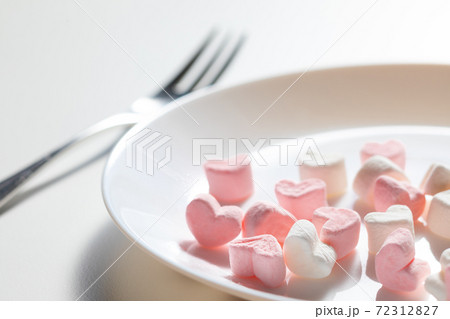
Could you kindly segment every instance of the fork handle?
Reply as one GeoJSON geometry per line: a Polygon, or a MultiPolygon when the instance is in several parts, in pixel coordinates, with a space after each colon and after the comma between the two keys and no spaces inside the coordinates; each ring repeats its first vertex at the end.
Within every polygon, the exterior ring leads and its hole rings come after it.
{"type": "Polygon", "coordinates": [[[140,117],[139,114],[133,113],[120,113],[107,118],[95,124],[79,133],[69,141],[45,155],[45,156],[11,176],[0,182],[0,207],[4,206],[9,200],[11,200],[21,187],[34,176],[42,168],[76,144],[90,137],[108,129],[123,126],[129,126],[136,123],[140,117]]]}

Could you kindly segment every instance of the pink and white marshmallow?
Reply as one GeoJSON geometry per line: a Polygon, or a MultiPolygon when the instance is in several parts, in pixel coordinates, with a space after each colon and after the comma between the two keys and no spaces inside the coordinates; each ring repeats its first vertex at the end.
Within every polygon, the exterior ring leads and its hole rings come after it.
{"type": "Polygon", "coordinates": [[[368,247],[370,253],[375,254],[379,251],[388,236],[398,228],[407,228],[414,236],[414,223],[411,210],[407,206],[401,205],[395,205],[388,208],[386,212],[375,212],[369,213],[364,217],[364,221],[368,235],[368,247]]]}
{"type": "Polygon", "coordinates": [[[264,284],[269,287],[279,287],[285,280],[286,272],[286,268],[281,247],[276,238],[271,235],[261,235],[259,236],[240,239],[235,240],[229,244],[229,250],[230,266],[233,273],[240,277],[249,277],[256,276],[264,284]]]}
{"type": "Polygon", "coordinates": [[[336,259],[341,259],[350,253],[357,246],[359,239],[361,220],[358,213],[350,209],[330,207],[317,208],[313,214],[312,221],[322,242],[332,247],[335,251],[337,256],[336,259]]]}
{"type": "Polygon", "coordinates": [[[441,269],[438,273],[434,273],[427,277],[425,284],[425,289],[431,294],[438,300],[443,301],[447,300],[450,301],[450,247],[442,252],[440,259],[441,269]]]}
{"type": "Polygon", "coordinates": [[[413,219],[416,220],[421,216],[424,211],[426,203],[425,195],[418,189],[408,183],[403,181],[401,182],[389,176],[381,176],[375,181],[374,194],[374,206],[377,211],[382,212],[387,210],[391,205],[404,205],[409,207],[413,215],[413,219]]]}
{"type": "Polygon", "coordinates": [[[327,154],[322,157],[324,157],[325,165],[320,165],[313,161],[300,165],[300,176],[302,180],[315,178],[325,181],[327,193],[327,198],[332,198],[337,197],[345,193],[347,189],[347,177],[344,157],[336,154],[327,154]]]}
{"type": "Polygon", "coordinates": [[[374,189],[376,180],[382,175],[386,175],[400,181],[409,181],[402,169],[390,160],[382,156],[376,155],[367,160],[359,170],[353,182],[353,188],[355,192],[360,198],[362,200],[372,205],[374,201],[374,189]]]}
{"type": "Polygon", "coordinates": [[[187,205],[186,212],[186,220],[190,230],[200,245],[210,248],[224,245],[235,238],[240,234],[243,212],[241,208],[236,206],[221,206],[214,197],[208,194],[200,194],[187,205]]]}
{"type": "Polygon", "coordinates": [[[423,190],[425,194],[434,195],[443,191],[450,190],[450,168],[440,164],[432,164],[428,170],[422,181],[421,185],[421,189],[423,190]]]}
{"type": "Polygon", "coordinates": [[[286,236],[294,223],[295,223],[296,219],[293,215],[274,204],[262,201],[254,203],[247,211],[242,222],[242,231],[243,237],[251,237],[259,235],[268,234],[272,235],[277,239],[280,244],[283,244],[286,236]]]}
{"type": "Polygon", "coordinates": [[[396,140],[390,140],[384,143],[369,142],[364,145],[360,152],[361,162],[363,165],[370,157],[377,155],[382,156],[387,158],[393,162],[397,165],[403,170],[405,169],[406,157],[406,152],[404,144],[400,141],[396,140]]]}
{"type": "Polygon", "coordinates": [[[212,160],[208,161],[203,165],[209,185],[209,193],[215,197],[221,204],[237,204],[243,202],[251,196],[254,189],[249,155],[241,154],[235,158],[227,160],[212,160]]]}
{"type": "Polygon", "coordinates": [[[386,288],[397,291],[411,291],[416,290],[429,274],[430,270],[428,263],[422,260],[415,258],[415,246],[414,238],[410,230],[403,228],[398,228],[389,235],[376,255],[375,260],[375,270],[378,281],[386,288]]]}
{"type": "Polygon", "coordinates": [[[278,202],[282,207],[291,213],[298,219],[306,219],[311,220],[314,210],[320,207],[328,206],[326,192],[326,185],[324,181],[314,178],[310,178],[297,183],[289,180],[280,180],[275,186],[275,191],[278,202]]]}
{"type": "Polygon", "coordinates": [[[445,238],[450,239],[450,190],[448,190],[443,192],[436,194],[433,198],[430,205],[427,216],[427,225],[430,231],[437,235],[445,238]]]}
{"type": "Polygon", "coordinates": [[[337,256],[335,250],[330,246],[321,242],[317,234],[315,227],[310,221],[304,219],[296,222],[292,227],[285,240],[283,248],[286,264],[290,271],[299,276],[306,278],[325,278],[330,274],[335,263],[337,256]]]}

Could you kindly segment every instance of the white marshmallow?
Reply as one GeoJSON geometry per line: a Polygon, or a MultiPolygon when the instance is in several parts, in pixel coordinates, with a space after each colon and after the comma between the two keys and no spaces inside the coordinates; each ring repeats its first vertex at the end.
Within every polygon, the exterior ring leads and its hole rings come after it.
{"type": "Polygon", "coordinates": [[[309,220],[298,220],[292,227],[285,240],[283,249],[287,267],[296,275],[307,278],[323,278],[328,276],[331,272],[337,257],[336,253],[332,247],[321,242],[317,234],[315,226],[309,220]]]}
{"type": "Polygon", "coordinates": [[[424,283],[424,286],[427,291],[431,294],[438,300],[443,301],[447,300],[446,291],[446,287],[444,279],[443,274],[439,273],[434,273],[427,277],[424,283]]]}
{"type": "Polygon", "coordinates": [[[446,291],[446,285],[444,275],[444,271],[446,267],[450,266],[450,247],[449,249],[444,250],[440,258],[441,267],[441,271],[437,273],[432,274],[426,279],[425,284],[425,289],[437,299],[441,301],[449,300],[446,291]]]}
{"type": "Polygon", "coordinates": [[[441,253],[440,260],[441,268],[442,272],[444,271],[446,267],[450,265],[450,248],[449,248],[445,250],[441,253]]]}
{"type": "Polygon", "coordinates": [[[391,177],[400,181],[409,181],[402,169],[390,160],[382,156],[377,155],[368,159],[363,165],[358,172],[354,180],[353,187],[356,194],[364,201],[372,205],[373,201],[374,186],[377,178],[382,175],[387,175],[391,177]]]}
{"type": "Polygon", "coordinates": [[[317,178],[322,180],[326,183],[327,191],[327,198],[331,198],[342,195],[346,191],[347,187],[347,179],[346,172],[345,161],[344,157],[336,154],[327,154],[322,157],[324,157],[325,165],[319,165],[313,161],[300,165],[300,176],[302,180],[313,178],[317,178]]]}
{"type": "Polygon", "coordinates": [[[364,219],[368,235],[368,244],[369,252],[375,254],[377,253],[389,235],[398,228],[405,228],[410,230],[414,237],[414,225],[412,212],[407,206],[401,205],[394,205],[389,207],[386,212],[375,212],[367,214],[364,219]]]}
{"type": "Polygon", "coordinates": [[[440,236],[445,238],[450,239],[450,190],[448,190],[443,192],[436,194],[433,198],[430,205],[427,217],[427,224],[430,231],[440,236]]]}
{"type": "Polygon", "coordinates": [[[436,194],[450,189],[450,168],[443,165],[437,164],[432,164],[425,175],[421,183],[421,190],[426,194],[434,195],[436,194]]]}

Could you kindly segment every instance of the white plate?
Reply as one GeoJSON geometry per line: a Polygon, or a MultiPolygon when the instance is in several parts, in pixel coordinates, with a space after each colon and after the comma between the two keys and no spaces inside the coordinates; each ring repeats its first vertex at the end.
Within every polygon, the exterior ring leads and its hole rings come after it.
{"type": "MultiPolygon", "coordinates": [[[[359,166],[359,149],[364,142],[370,140],[383,141],[392,138],[402,139],[407,147],[407,172],[413,182],[417,185],[430,164],[436,161],[450,164],[450,128],[446,128],[450,118],[450,66],[401,66],[397,65],[341,68],[316,71],[307,73],[255,123],[251,125],[300,74],[290,74],[221,90],[205,90],[178,101],[185,109],[172,105],[167,113],[154,120],[144,121],[132,129],[117,145],[111,155],[104,173],[103,194],[108,210],[120,229],[140,246],[158,259],[182,273],[240,297],[251,299],[278,299],[337,300],[427,299],[432,298],[422,290],[407,294],[396,294],[383,289],[373,276],[373,260],[368,259],[366,231],[362,230],[359,245],[354,253],[340,262],[345,271],[336,266],[330,277],[322,280],[305,280],[289,275],[284,286],[273,290],[266,289],[255,279],[235,278],[229,270],[227,249],[207,250],[198,246],[186,225],[184,215],[186,205],[196,194],[208,191],[208,186],[201,167],[193,165],[192,138],[224,138],[226,146],[230,138],[247,138],[254,142],[259,138],[294,138],[313,137],[321,152],[337,151],[346,154],[348,177],[351,182],[359,166]],[[127,141],[145,128],[149,128],[171,137],[169,142],[154,152],[156,163],[164,158],[166,147],[171,149],[171,161],[152,175],[147,174],[127,165],[127,141]],[[195,118],[197,125],[185,111],[195,118]]],[[[267,146],[260,152],[270,165],[264,166],[253,165],[254,177],[257,182],[255,194],[241,206],[245,208],[258,199],[272,200],[274,196],[273,186],[276,181],[283,178],[298,180],[298,167],[294,166],[295,152],[288,152],[289,166],[279,165],[279,147],[267,146]]],[[[450,247],[450,243],[427,232],[426,228],[417,224],[417,256],[430,262],[433,272],[440,270],[437,259],[444,248],[450,247]]],[[[353,208],[356,197],[351,189],[336,205],[353,208]]],[[[239,151],[245,150],[239,139],[238,144],[239,151]]]]}

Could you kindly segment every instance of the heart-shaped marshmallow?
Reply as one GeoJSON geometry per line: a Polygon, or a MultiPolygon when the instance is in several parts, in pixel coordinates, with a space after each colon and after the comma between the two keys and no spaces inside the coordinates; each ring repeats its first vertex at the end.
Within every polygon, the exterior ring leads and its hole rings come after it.
{"type": "Polygon", "coordinates": [[[274,204],[267,202],[261,202],[263,201],[254,203],[247,211],[242,222],[242,227],[243,237],[251,237],[264,234],[271,234],[277,239],[280,244],[283,244],[286,236],[294,223],[295,223],[296,219],[293,215],[274,204]]]}
{"type": "Polygon", "coordinates": [[[230,266],[233,273],[238,276],[243,277],[248,277],[255,276],[263,282],[267,287],[278,287],[284,282],[286,274],[286,268],[281,247],[276,238],[271,235],[261,235],[253,237],[239,239],[232,241],[229,245],[230,266]]]}
{"type": "Polygon", "coordinates": [[[319,179],[313,178],[304,180],[298,183],[288,180],[282,180],[277,183],[275,187],[275,191],[278,202],[282,207],[291,213],[298,219],[307,219],[311,220],[314,210],[320,207],[327,206],[326,191],[326,183],[319,179]]]}
{"type": "Polygon", "coordinates": [[[283,249],[287,267],[296,275],[307,278],[323,278],[328,276],[331,272],[336,260],[337,255],[332,247],[321,242],[314,226],[310,221],[302,219],[296,222],[292,227],[285,240],[283,249]]]}
{"type": "Polygon", "coordinates": [[[300,167],[300,176],[302,180],[313,178],[316,178],[324,181],[326,185],[327,195],[328,198],[333,198],[341,195],[345,193],[347,188],[347,177],[344,157],[336,154],[324,154],[325,165],[320,165],[313,161],[303,163],[300,167]]]}
{"type": "Polygon", "coordinates": [[[342,258],[349,254],[356,246],[359,240],[361,220],[359,214],[352,210],[343,208],[327,207],[317,208],[313,214],[312,221],[322,242],[332,247],[335,251],[338,259],[342,258]]]}
{"type": "Polygon", "coordinates": [[[395,205],[388,208],[386,212],[373,212],[366,215],[364,219],[368,235],[368,244],[369,252],[374,254],[377,253],[389,235],[398,228],[407,228],[414,236],[414,224],[412,214],[409,208],[403,205],[395,205]]]}
{"type": "Polygon", "coordinates": [[[186,209],[186,219],[189,229],[200,244],[206,247],[217,247],[225,244],[237,237],[241,230],[241,224],[243,212],[242,209],[236,206],[221,206],[214,197],[208,194],[201,194],[189,203],[186,209]]]}
{"type": "Polygon", "coordinates": [[[396,164],[402,169],[405,170],[406,155],[405,146],[401,141],[395,140],[390,140],[384,143],[369,142],[364,145],[360,152],[361,162],[363,164],[371,157],[377,155],[385,157],[389,159],[396,164]]]}
{"type": "Polygon", "coordinates": [[[409,207],[413,215],[413,219],[416,220],[422,215],[426,204],[426,199],[424,194],[418,189],[406,182],[400,182],[393,178],[388,176],[381,176],[375,181],[374,194],[374,204],[376,211],[383,212],[393,205],[404,205],[409,207]]]}
{"type": "Polygon", "coordinates": [[[370,204],[373,204],[374,190],[375,182],[377,178],[383,175],[387,175],[397,180],[402,181],[409,181],[402,169],[398,166],[388,159],[382,156],[377,155],[368,159],[363,165],[358,172],[354,180],[353,184],[353,188],[356,194],[364,201],[370,204]]]}
{"type": "Polygon", "coordinates": [[[223,161],[217,160],[212,160],[208,161],[204,164],[204,168],[209,185],[209,193],[215,197],[221,204],[234,204],[241,203],[252,195],[253,191],[253,184],[252,173],[249,156],[245,154],[240,154],[235,158],[223,161]]]}
{"type": "Polygon", "coordinates": [[[426,279],[425,284],[425,289],[437,299],[442,301],[446,300],[450,300],[450,247],[442,252],[440,259],[441,267],[441,271],[437,273],[432,274],[426,279]]]}
{"type": "Polygon", "coordinates": [[[421,189],[423,190],[425,194],[433,195],[450,189],[450,168],[443,165],[437,164],[432,164],[428,170],[422,181],[421,185],[421,189]]]}
{"type": "Polygon", "coordinates": [[[450,239],[450,190],[449,190],[436,194],[433,198],[431,202],[427,216],[427,224],[429,229],[434,233],[440,236],[445,238],[450,239]]]}
{"type": "Polygon", "coordinates": [[[377,278],[382,285],[392,290],[401,291],[412,291],[416,289],[430,273],[430,268],[427,262],[415,258],[415,253],[414,238],[410,230],[403,228],[398,228],[389,235],[379,251],[376,255],[375,260],[375,269],[377,278]]]}

